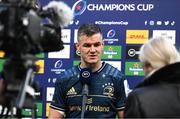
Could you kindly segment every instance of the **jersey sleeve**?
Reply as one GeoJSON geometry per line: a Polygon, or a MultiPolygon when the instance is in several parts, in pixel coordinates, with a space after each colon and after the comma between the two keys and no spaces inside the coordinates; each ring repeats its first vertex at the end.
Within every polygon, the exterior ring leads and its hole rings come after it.
{"type": "Polygon", "coordinates": [[[126,95],[125,91],[124,82],[125,77],[120,74],[121,75],[115,78],[117,78],[116,82],[117,80],[116,85],[116,103],[117,101],[116,106],[116,107],[118,111],[124,110],[125,106],[126,95]]]}
{"type": "Polygon", "coordinates": [[[127,98],[128,94],[133,90],[131,89],[130,89],[127,79],[124,80],[124,85],[126,96],[127,98]]]}
{"type": "Polygon", "coordinates": [[[51,103],[50,107],[59,111],[61,111],[65,112],[65,106],[66,108],[65,103],[65,93],[64,95],[65,91],[63,87],[64,85],[62,80],[64,79],[58,79],[61,81],[57,81],[55,84],[55,89],[52,102],[51,103]]]}

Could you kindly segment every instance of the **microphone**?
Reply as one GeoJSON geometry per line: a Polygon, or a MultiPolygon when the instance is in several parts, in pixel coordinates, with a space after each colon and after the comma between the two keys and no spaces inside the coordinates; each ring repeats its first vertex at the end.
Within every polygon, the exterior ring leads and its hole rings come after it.
{"type": "Polygon", "coordinates": [[[82,94],[84,95],[88,95],[89,90],[88,89],[89,84],[90,86],[91,76],[92,78],[92,73],[91,69],[87,68],[83,68],[82,70],[81,68],[80,77],[81,78],[79,78],[83,86],[83,90],[82,94]]]}
{"type": "Polygon", "coordinates": [[[91,81],[92,73],[91,69],[87,68],[83,68],[85,69],[81,69],[80,74],[80,78],[79,78],[83,86],[82,95],[83,96],[82,99],[82,106],[81,119],[84,119],[85,110],[86,110],[87,97],[89,93],[89,91],[88,86],[89,86],[91,81]]]}
{"type": "Polygon", "coordinates": [[[68,5],[63,2],[57,1],[50,1],[52,2],[48,2],[50,3],[42,8],[44,12],[47,12],[48,13],[49,11],[50,19],[48,19],[56,25],[61,27],[62,28],[68,26],[73,19],[73,13],[71,9],[68,5]]]}

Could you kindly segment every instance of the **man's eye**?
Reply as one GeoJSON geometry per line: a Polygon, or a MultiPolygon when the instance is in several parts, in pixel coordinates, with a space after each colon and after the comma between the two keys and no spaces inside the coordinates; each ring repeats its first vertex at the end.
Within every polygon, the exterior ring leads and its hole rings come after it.
{"type": "Polygon", "coordinates": [[[101,43],[98,43],[94,44],[94,47],[98,47],[102,44],[101,43]]]}
{"type": "Polygon", "coordinates": [[[89,44],[85,44],[82,46],[87,47],[91,47],[91,45],[89,44]]]}

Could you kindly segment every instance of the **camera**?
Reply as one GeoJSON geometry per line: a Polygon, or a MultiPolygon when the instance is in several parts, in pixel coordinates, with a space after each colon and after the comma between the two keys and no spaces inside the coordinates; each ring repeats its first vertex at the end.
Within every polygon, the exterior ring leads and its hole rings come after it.
{"type": "Polygon", "coordinates": [[[53,17],[53,11],[43,11],[40,7],[39,9],[35,8],[32,4],[32,0],[25,0],[27,1],[21,0],[22,1],[17,0],[13,0],[11,1],[1,2],[0,5],[0,50],[3,50],[6,54],[7,56],[11,55],[28,54],[35,54],[41,52],[43,52],[58,51],[63,49],[63,43],[61,40],[61,30],[60,26],[56,26],[53,24],[43,23],[47,17],[53,17]]]}
{"type": "Polygon", "coordinates": [[[35,64],[36,59],[35,54],[43,52],[46,53],[46,52],[59,51],[63,49],[63,42],[61,39],[61,30],[62,26],[67,26],[73,18],[71,13],[71,9],[67,7],[64,3],[55,1],[53,1],[46,6],[42,7],[34,0],[1,0],[0,3],[0,50],[4,51],[5,53],[6,62],[5,62],[1,76],[4,80],[4,88],[0,88],[0,105],[2,104],[7,107],[11,107],[14,106],[20,109],[27,106],[24,104],[28,104],[32,107],[31,103],[23,103],[29,99],[25,99],[27,93],[33,100],[37,97],[35,94],[39,87],[37,83],[33,80],[34,72],[38,70],[38,68],[35,64]],[[69,13],[65,12],[69,11],[69,13]]]}

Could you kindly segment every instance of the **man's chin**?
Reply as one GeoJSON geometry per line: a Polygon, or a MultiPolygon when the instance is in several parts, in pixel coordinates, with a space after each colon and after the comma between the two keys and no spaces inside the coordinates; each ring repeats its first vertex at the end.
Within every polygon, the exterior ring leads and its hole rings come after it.
{"type": "Polygon", "coordinates": [[[99,62],[96,60],[91,60],[87,62],[90,64],[95,64],[99,62]]]}

